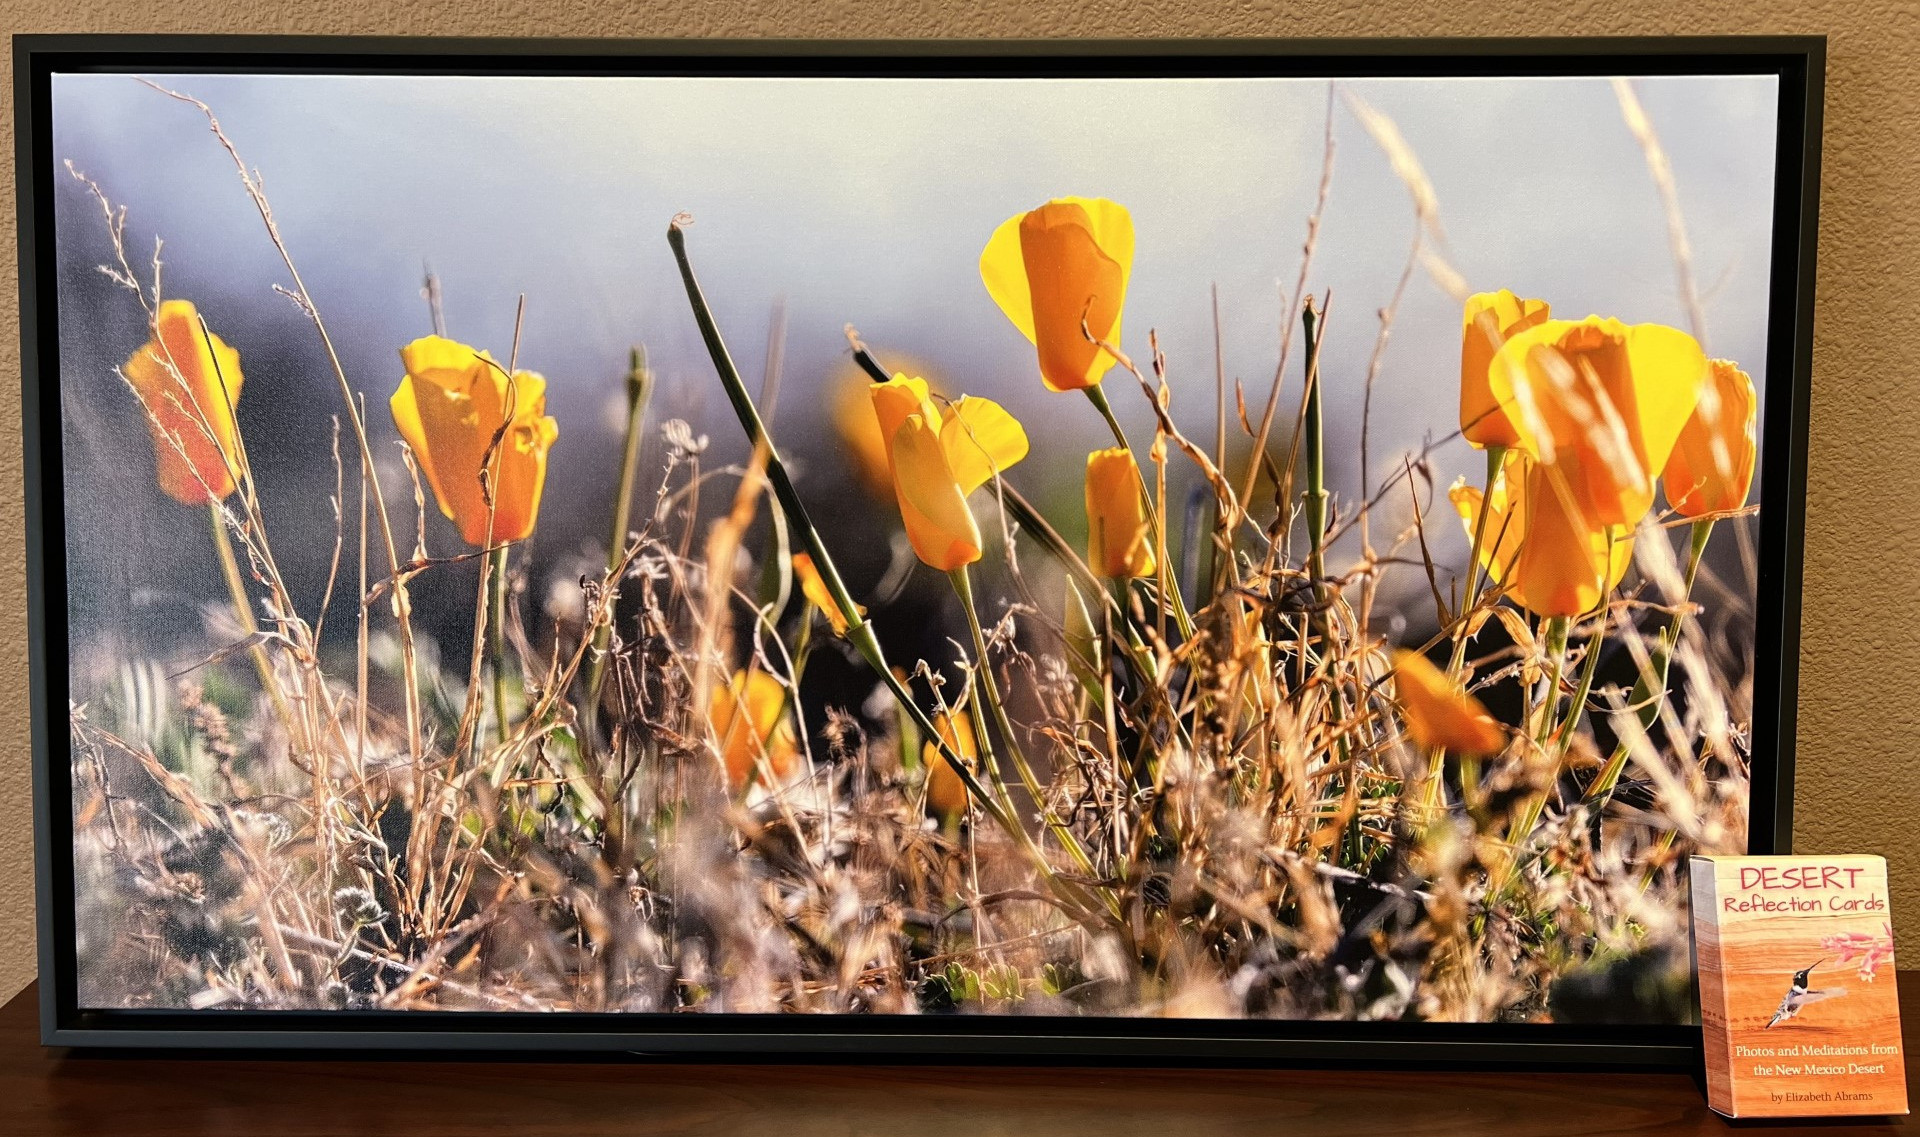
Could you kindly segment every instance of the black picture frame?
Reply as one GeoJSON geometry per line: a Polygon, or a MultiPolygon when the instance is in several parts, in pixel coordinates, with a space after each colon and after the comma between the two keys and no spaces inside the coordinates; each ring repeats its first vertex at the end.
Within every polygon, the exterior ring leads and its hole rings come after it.
{"type": "Polygon", "coordinates": [[[1065,76],[1259,75],[1300,77],[1771,74],[1780,81],[1762,466],[1749,851],[1784,854],[1790,847],[1817,213],[1826,40],[1822,37],[1041,41],[564,40],[234,36],[26,35],[14,37],[26,558],[42,1040],[46,1046],[394,1051],[603,1051],[734,1059],[856,1057],[902,1059],[1333,1062],[1686,1067],[1699,1061],[1697,1027],[953,1017],[804,1017],[388,1011],[307,1012],[90,1010],[77,1005],[66,683],[67,657],[58,342],[53,271],[51,76],[75,71],[473,74],[1065,76]]]}

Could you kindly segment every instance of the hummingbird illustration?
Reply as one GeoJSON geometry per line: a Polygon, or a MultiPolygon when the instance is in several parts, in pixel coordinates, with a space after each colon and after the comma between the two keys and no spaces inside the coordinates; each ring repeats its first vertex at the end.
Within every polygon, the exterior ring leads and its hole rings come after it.
{"type": "Polygon", "coordinates": [[[1795,973],[1788,992],[1783,998],[1773,1016],[1764,1029],[1768,1029],[1794,1017],[1808,1004],[1831,998],[1844,996],[1848,993],[1845,987],[1816,990],[1810,988],[1810,974],[1824,962],[1823,958],[1814,964],[1795,973]]]}

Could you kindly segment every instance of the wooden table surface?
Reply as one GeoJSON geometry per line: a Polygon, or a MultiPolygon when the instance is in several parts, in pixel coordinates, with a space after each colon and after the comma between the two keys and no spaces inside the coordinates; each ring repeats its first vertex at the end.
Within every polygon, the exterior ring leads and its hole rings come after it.
{"type": "MultiPolygon", "coordinates": [[[[754,1137],[872,1134],[900,1137],[1034,1135],[1038,1137],[1244,1134],[1343,1137],[1386,1131],[1403,1137],[1725,1133],[1730,1126],[1708,1110],[1693,1078],[1681,1073],[1504,1073],[1389,1070],[1239,1070],[810,1065],[734,1066],[616,1060],[484,1060],[113,1055],[48,1050],[38,1045],[36,990],[31,986],[0,1009],[0,1133],[12,1137],[51,1135],[311,1137],[432,1137],[479,1134],[573,1137],[721,1134],[754,1137]]],[[[1920,1038],[1920,972],[1900,977],[1903,1023],[1920,1038]]],[[[1818,1133],[1892,1133],[1910,1129],[1896,1121],[1810,1129],[1818,1133]]],[[[1908,1049],[1909,1083],[1920,1069],[1908,1049]]]]}

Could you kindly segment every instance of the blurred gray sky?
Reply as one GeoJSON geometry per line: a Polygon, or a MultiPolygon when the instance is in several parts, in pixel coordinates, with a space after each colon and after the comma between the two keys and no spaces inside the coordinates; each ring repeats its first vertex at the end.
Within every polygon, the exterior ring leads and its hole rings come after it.
{"type": "MultiPolygon", "coordinates": [[[[450,335],[505,356],[518,294],[528,294],[521,365],[544,372],[560,430],[540,539],[544,552],[568,551],[602,532],[617,440],[610,416],[629,343],[645,341],[663,382],[654,417],[686,416],[728,455],[742,446],[696,335],[664,237],[671,216],[691,210],[694,261],[744,371],[759,374],[771,306],[784,296],[790,329],[777,437],[803,457],[805,491],[835,499],[822,391],[848,364],[841,326],[853,322],[880,352],[924,359],[946,388],[996,397],[1029,425],[1036,451],[1020,478],[1057,509],[1077,513],[1083,453],[1106,436],[1082,398],[1042,390],[1031,349],[991,302],[977,276],[978,252],[997,223],[1054,195],[1108,196],[1131,208],[1139,235],[1123,345],[1141,359],[1152,327],[1169,355],[1178,415],[1193,432],[1211,437],[1213,353],[1208,287],[1221,290],[1226,371],[1264,398],[1319,176],[1329,87],[1321,80],[862,80],[433,78],[186,75],[167,83],[208,101],[268,189],[281,229],[369,404],[378,438],[394,438],[384,404],[400,374],[396,348],[429,329],[419,283],[427,263],[443,278],[450,335]]],[[[1503,287],[1549,299],[1558,313],[1684,324],[1660,202],[1605,79],[1445,80],[1342,83],[1395,121],[1433,180],[1451,262],[1476,290],[1503,287]]],[[[72,160],[126,207],[136,257],[164,236],[168,294],[197,299],[214,329],[241,351],[248,380],[242,414],[289,530],[330,526],[326,421],[339,399],[311,328],[271,287],[285,275],[227,160],[196,111],[119,75],[59,75],[54,82],[54,158],[72,160]]],[[[110,371],[144,339],[132,301],[91,269],[109,254],[97,208],[63,175],[57,196],[70,534],[77,615],[124,621],[134,587],[207,589],[204,524],[152,488],[150,446],[132,401],[110,371]]],[[[1636,85],[1671,155],[1705,298],[1710,353],[1737,358],[1762,382],[1777,94],[1771,77],[1645,78],[1636,85]]],[[[1354,489],[1360,381],[1415,224],[1406,191],[1352,113],[1336,106],[1334,184],[1310,286],[1335,296],[1326,362],[1336,489],[1354,489]]],[[[1398,468],[1401,453],[1455,429],[1459,318],[1455,303],[1421,275],[1404,300],[1374,397],[1372,455],[1377,472],[1398,468]]],[[[1435,454],[1439,482],[1481,473],[1480,457],[1456,441],[1435,454]]],[[[1116,371],[1114,402],[1149,437],[1139,392],[1116,371]]],[[[1466,553],[1449,523],[1437,555],[1456,564],[1466,553]]],[[[455,549],[451,528],[435,528],[439,552],[455,549]]]]}

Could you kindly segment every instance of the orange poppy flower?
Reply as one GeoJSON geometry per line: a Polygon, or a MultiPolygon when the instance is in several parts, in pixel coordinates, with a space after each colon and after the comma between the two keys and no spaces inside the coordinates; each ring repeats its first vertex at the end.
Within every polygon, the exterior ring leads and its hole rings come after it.
{"type": "MultiPolygon", "coordinates": [[[[968,806],[968,793],[964,783],[941,748],[930,740],[923,744],[922,759],[927,772],[926,783],[926,804],[938,817],[951,818],[961,815],[968,806]]],[[[968,763],[970,772],[978,767],[978,745],[971,715],[965,711],[953,716],[943,712],[935,715],[934,724],[941,738],[968,763]]]]}
{"type": "Polygon", "coordinates": [[[1662,475],[1666,498],[1678,513],[1693,518],[1740,509],[1745,504],[1751,485],[1757,453],[1757,393],[1752,379],[1730,360],[1710,360],[1707,379],[1694,412],[1683,429],[1662,475]]]}
{"type": "Polygon", "coordinates": [[[777,785],[786,782],[799,764],[800,754],[790,717],[786,713],[786,689],[777,679],[762,671],[737,671],[728,686],[714,688],[710,699],[709,719],[731,789],[739,794],[753,781],[770,775],[777,785]]]}
{"type": "Polygon", "coordinates": [[[1463,437],[1475,447],[1513,447],[1520,438],[1490,387],[1489,368],[1500,346],[1512,337],[1549,319],[1549,305],[1543,300],[1519,298],[1509,290],[1471,295],[1464,307],[1460,393],[1460,420],[1463,437]]]}
{"type": "Polygon", "coordinates": [[[961,398],[942,411],[929,397],[924,379],[896,376],[892,381],[870,387],[875,415],[888,442],[888,456],[896,497],[909,540],[922,562],[947,573],[979,559],[982,553],[981,536],[966,501],[969,494],[1025,457],[1029,446],[1023,427],[997,403],[981,398],[961,398]]]}
{"type": "Polygon", "coordinates": [[[1064,197],[1009,219],[996,229],[983,252],[979,266],[986,289],[1007,316],[1036,347],[1041,378],[1051,391],[1079,390],[1097,384],[1117,360],[1089,339],[1088,334],[1108,344],[1119,343],[1122,312],[1134,251],[1134,230],[1130,213],[1122,205],[1103,199],[1064,197]]]}
{"type": "Polygon", "coordinates": [[[158,307],[150,340],[131,356],[121,371],[148,411],[148,425],[155,449],[158,482],[165,493],[183,504],[197,506],[225,498],[236,489],[233,464],[238,435],[233,415],[244,382],[238,353],[217,336],[203,330],[195,304],[185,300],[167,300],[158,307]]]}
{"type": "Polygon", "coordinates": [[[411,448],[443,514],[457,525],[466,544],[483,548],[528,537],[535,527],[547,470],[548,453],[558,434],[556,420],[545,415],[545,379],[537,373],[517,370],[510,379],[487,353],[439,336],[428,336],[402,347],[400,354],[406,373],[389,404],[398,429],[411,448]],[[488,527],[489,509],[481,479],[482,462],[490,459],[493,503],[491,532],[488,527]]]}
{"type": "Polygon", "coordinates": [[[1633,526],[1652,507],[1654,478],[1663,469],[1696,403],[1708,363],[1697,341],[1682,331],[1657,324],[1625,325],[1618,320],[1590,317],[1580,321],[1546,320],[1513,336],[1497,352],[1489,369],[1490,390],[1515,429],[1517,447],[1544,464],[1559,466],[1574,505],[1596,526],[1633,526]]]}
{"type": "MultiPolygon", "coordinates": [[[[806,601],[826,617],[835,634],[845,636],[850,624],[841,609],[832,596],[809,554],[796,552],[791,558],[792,569],[799,582],[806,601]]],[[[856,606],[861,615],[865,615],[864,606],[856,606]]]]}
{"type": "Polygon", "coordinates": [[[1439,749],[1470,757],[1482,757],[1500,752],[1507,744],[1506,730],[1489,714],[1482,703],[1416,651],[1400,650],[1395,653],[1395,692],[1405,716],[1406,732],[1421,749],[1439,749]]]}
{"type": "MultiPolygon", "coordinates": [[[[1486,499],[1487,516],[1481,550],[1481,562],[1494,582],[1507,586],[1517,603],[1541,616],[1578,616],[1595,609],[1620,582],[1632,560],[1632,530],[1598,525],[1569,508],[1570,493],[1557,468],[1534,461],[1517,450],[1508,453],[1492,496],[1486,499]]],[[[1471,539],[1484,495],[1481,491],[1462,482],[1451,488],[1449,496],[1471,539]]]]}
{"type": "Polygon", "coordinates": [[[1122,579],[1152,576],[1156,569],[1156,559],[1148,533],[1137,464],[1130,451],[1121,447],[1094,451],[1087,459],[1085,497],[1089,528],[1089,563],[1095,572],[1110,578],[1122,579]]]}

